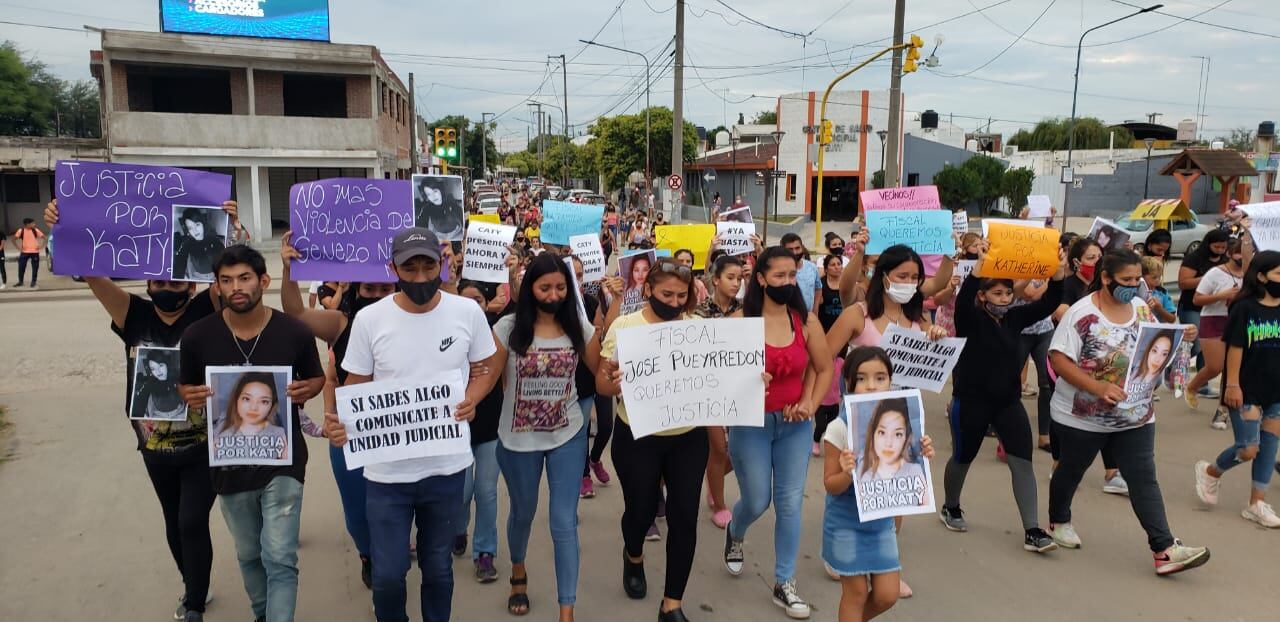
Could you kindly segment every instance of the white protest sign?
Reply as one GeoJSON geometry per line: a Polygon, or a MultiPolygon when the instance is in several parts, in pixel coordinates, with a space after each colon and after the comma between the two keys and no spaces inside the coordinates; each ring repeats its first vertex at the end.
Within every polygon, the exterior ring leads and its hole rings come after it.
{"type": "Polygon", "coordinates": [[[982,235],[984,238],[989,237],[989,223],[1003,223],[1011,225],[1035,228],[1044,228],[1044,221],[1036,221],[1016,219],[988,218],[981,221],[981,225],[982,235]]]}
{"type": "Polygon", "coordinates": [[[607,263],[599,240],[599,236],[594,234],[583,234],[569,237],[569,243],[572,254],[582,260],[584,272],[583,280],[588,283],[602,280],[606,273],[607,263]]]}
{"type": "Polygon", "coordinates": [[[1261,251],[1271,250],[1280,251],[1280,200],[1266,203],[1241,205],[1238,207],[1247,214],[1250,220],[1249,232],[1257,249],[1261,251]]]}
{"type": "Polygon", "coordinates": [[[578,282],[572,256],[567,256],[562,258],[563,262],[568,269],[571,282],[572,291],[576,293],[575,297],[580,319],[584,328],[593,323],[587,314],[583,297],[581,284],[578,282]]]}
{"type": "Polygon", "coordinates": [[[903,328],[895,324],[890,324],[883,334],[879,346],[887,352],[894,365],[893,384],[899,387],[912,387],[939,393],[957,362],[966,341],[964,338],[944,338],[932,342],[923,332],[903,328]]]}
{"type": "Polygon", "coordinates": [[[848,423],[847,439],[849,448],[856,454],[856,464],[851,474],[859,518],[864,522],[896,516],[932,513],[935,506],[933,485],[928,459],[923,456],[922,440],[925,432],[922,396],[916,389],[843,396],[848,423]]]}
{"type": "Polygon", "coordinates": [[[959,234],[965,234],[968,230],[968,215],[966,211],[960,210],[962,211],[953,212],[952,219],[952,228],[954,233],[959,234]]]}
{"type": "Polygon", "coordinates": [[[960,279],[960,284],[955,287],[957,294],[964,281],[976,267],[977,260],[958,260],[956,262],[953,274],[960,279]]]}
{"type": "Polygon", "coordinates": [[[1050,198],[1046,195],[1031,195],[1027,197],[1028,219],[1037,218],[1049,218],[1051,215],[1051,205],[1050,198]]]}
{"type": "Polygon", "coordinates": [[[460,370],[452,369],[418,380],[397,379],[364,383],[341,387],[336,390],[338,415],[346,430],[348,441],[343,447],[347,469],[405,459],[470,453],[470,432],[468,424],[454,419],[453,408],[464,399],[466,381],[460,370]]]}
{"type": "Polygon", "coordinates": [[[478,222],[471,222],[467,229],[462,278],[491,283],[507,283],[509,276],[505,261],[508,254],[508,248],[513,242],[517,227],[506,225],[478,222]]]}
{"type": "Polygon", "coordinates": [[[750,253],[755,249],[751,238],[755,233],[754,222],[721,221],[716,223],[717,237],[721,240],[717,248],[726,250],[729,255],[738,255],[750,253]]]}
{"type": "Polygon", "coordinates": [[[634,437],[639,438],[668,430],[694,426],[763,426],[764,402],[764,327],[762,318],[727,318],[723,319],[672,321],[621,329],[617,335],[617,356],[622,374],[622,395],[634,437]]]}

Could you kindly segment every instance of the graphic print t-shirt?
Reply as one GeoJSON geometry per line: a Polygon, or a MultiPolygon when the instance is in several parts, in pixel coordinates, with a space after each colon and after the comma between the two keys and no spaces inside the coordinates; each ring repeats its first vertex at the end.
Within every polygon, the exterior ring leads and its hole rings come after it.
{"type": "Polygon", "coordinates": [[[1238,347],[1243,349],[1240,374],[1240,382],[1245,404],[1264,406],[1280,402],[1280,387],[1275,370],[1280,369],[1280,308],[1267,306],[1254,299],[1245,299],[1232,306],[1225,335],[1229,347],[1238,347]]]}
{"type": "MultiPolygon", "coordinates": [[[[1062,318],[1050,344],[1050,351],[1062,352],[1095,380],[1124,387],[1131,357],[1136,348],[1139,323],[1156,321],[1147,304],[1135,298],[1131,303],[1134,312],[1129,322],[1118,324],[1109,321],[1094,303],[1094,297],[1090,294],[1073,304],[1062,318]]],[[[1154,422],[1154,404],[1149,400],[1134,404],[1123,403],[1112,406],[1100,397],[1076,388],[1059,375],[1051,405],[1051,414],[1054,420],[1063,425],[1091,432],[1113,432],[1136,428],[1154,422]]]]}
{"type": "MultiPolygon", "coordinates": [[[[561,446],[580,431],[584,418],[579,407],[575,376],[579,358],[567,336],[551,339],[535,338],[524,356],[509,351],[505,371],[504,403],[498,431],[503,446],[514,451],[542,451],[561,446]]],[[[515,317],[510,315],[498,320],[493,332],[501,344],[509,349],[510,337],[515,324],[515,317]]],[[[588,324],[584,327],[586,341],[594,337],[594,327],[588,324]]]]}
{"type": "MultiPolygon", "coordinates": [[[[177,347],[186,329],[194,323],[214,313],[213,304],[208,290],[201,290],[189,301],[183,314],[172,324],[167,324],[160,319],[152,302],[137,295],[131,295],[123,326],[111,325],[111,329],[124,342],[126,361],[126,389],[124,405],[126,418],[133,390],[138,347],[177,347]]],[[[185,421],[130,420],[138,441],[137,447],[140,451],[172,454],[182,452],[202,445],[207,439],[207,424],[203,410],[189,409],[185,421]]],[[[177,370],[172,370],[171,378],[179,377],[177,370]]]]}

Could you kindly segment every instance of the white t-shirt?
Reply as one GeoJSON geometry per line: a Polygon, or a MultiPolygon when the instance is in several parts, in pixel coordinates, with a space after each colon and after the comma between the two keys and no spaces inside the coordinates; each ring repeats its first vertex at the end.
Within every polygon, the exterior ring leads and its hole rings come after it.
{"type": "MultiPolygon", "coordinates": [[[[420,379],[442,369],[460,369],[466,379],[470,363],[486,359],[497,351],[484,312],[474,301],[441,291],[441,300],[431,312],[410,314],[395,303],[395,294],[367,307],[355,317],[342,367],[351,374],[371,375],[375,381],[394,379],[420,379]]],[[[363,475],[370,481],[381,483],[413,483],[432,476],[454,474],[468,467],[473,461],[472,453],[409,459],[365,466],[363,475]]]]}
{"type": "Polygon", "coordinates": [[[324,283],[321,281],[314,281],[310,283],[309,290],[309,295],[317,295],[319,287],[324,283]]]}
{"type": "Polygon", "coordinates": [[[822,439],[832,445],[838,450],[842,452],[848,448],[848,428],[844,421],[837,417],[829,422],[822,439]]]}
{"type": "MultiPolygon", "coordinates": [[[[575,377],[579,359],[568,336],[546,339],[535,336],[525,357],[509,351],[505,368],[504,399],[498,426],[498,434],[504,448],[515,451],[546,451],[560,446],[574,437],[583,426],[583,415],[578,405],[575,377]]],[[[515,324],[515,315],[506,315],[495,324],[494,333],[499,342],[509,350],[510,336],[515,324]]],[[[594,327],[589,322],[584,326],[586,334],[584,341],[588,343],[594,334],[594,327]]]]}
{"type": "MultiPolygon", "coordinates": [[[[1202,295],[1213,295],[1242,285],[1242,279],[1230,274],[1223,266],[1215,266],[1203,276],[1195,291],[1202,295]]],[[[1219,301],[1203,307],[1201,312],[1201,316],[1219,316],[1224,317],[1228,316],[1227,301],[1219,301]]]]}
{"type": "MultiPolygon", "coordinates": [[[[1126,323],[1116,324],[1107,319],[1094,303],[1092,294],[1084,297],[1071,306],[1062,318],[1052,338],[1049,350],[1063,353],[1094,379],[1123,387],[1137,340],[1139,323],[1156,321],[1147,304],[1136,297],[1130,302],[1134,312],[1126,323]]],[[[1066,426],[1092,432],[1116,432],[1140,427],[1154,422],[1154,407],[1150,400],[1135,404],[1110,405],[1099,397],[1077,388],[1059,374],[1051,404],[1051,415],[1054,421],[1066,426]]]]}

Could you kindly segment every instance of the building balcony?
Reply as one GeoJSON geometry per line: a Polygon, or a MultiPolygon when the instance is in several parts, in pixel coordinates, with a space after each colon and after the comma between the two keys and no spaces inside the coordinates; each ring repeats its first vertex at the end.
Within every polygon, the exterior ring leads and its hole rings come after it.
{"type": "Polygon", "coordinates": [[[141,112],[110,112],[108,134],[112,147],[191,148],[241,150],[376,151],[380,148],[376,119],[359,119],[141,112]]]}

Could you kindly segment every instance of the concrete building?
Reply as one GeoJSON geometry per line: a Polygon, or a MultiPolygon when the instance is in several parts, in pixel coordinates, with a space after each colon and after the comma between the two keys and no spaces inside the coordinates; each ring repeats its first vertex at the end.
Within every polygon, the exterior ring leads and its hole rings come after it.
{"type": "Polygon", "coordinates": [[[11,234],[19,227],[24,218],[34,218],[40,227],[44,228],[42,215],[46,204],[53,198],[54,171],[58,160],[71,159],[98,161],[106,161],[105,142],[99,139],[35,137],[0,137],[0,232],[11,234]]]}
{"type": "Polygon", "coordinates": [[[221,172],[233,175],[233,197],[239,202],[241,219],[259,241],[288,224],[288,189],[295,183],[331,177],[408,178],[411,122],[407,90],[373,46],[117,30],[101,31],[101,49],[91,52],[91,70],[100,83],[106,156],[113,162],[176,166],[221,172]]]}

